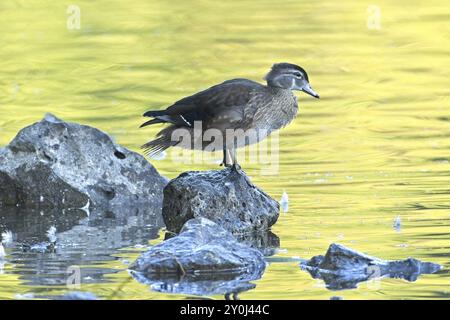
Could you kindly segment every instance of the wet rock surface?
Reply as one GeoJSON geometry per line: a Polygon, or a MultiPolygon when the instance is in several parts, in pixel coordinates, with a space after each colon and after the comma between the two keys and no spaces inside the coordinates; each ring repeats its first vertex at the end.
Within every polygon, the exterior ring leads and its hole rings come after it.
{"type": "Polygon", "coordinates": [[[165,292],[194,294],[199,295],[224,294],[231,292],[238,292],[249,289],[253,286],[247,282],[260,278],[264,272],[266,264],[263,254],[258,250],[241,243],[229,232],[217,224],[205,218],[197,218],[188,221],[182,229],[179,235],[150,248],[150,250],[142,254],[130,267],[131,273],[138,281],[151,285],[154,290],[165,292]]]}
{"type": "Polygon", "coordinates": [[[48,113],[43,120],[21,130],[7,147],[0,149],[0,206],[20,206],[34,208],[69,208],[96,207],[107,208],[127,204],[151,206],[160,213],[162,201],[162,191],[168,180],[159,175],[155,168],[140,155],[122,147],[113,142],[112,138],[98,129],[74,123],[67,123],[48,113]]]}
{"type": "Polygon", "coordinates": [[[250,181],[243,171],[227,168],[223,170],[197,171],[186,172],[171,181],[164,189],[163,218],[168,230],[177,234],[188,220],[199,217],[204,217],[218,224],[235,235],[245,233],[267,230],[277,221],[279,214],[279,203],[254,185],[250,181]]]}
{"type": "Polygon", "coordinates": [[[325,283],[328,289],[337,290],[356,288],[358,283],[372,279],[383,277],[400,278],[410,281],[414,281],[422,274],[430,274],[441,270],[441,266],[437,264],[428,262],[423,262],[413,258],[402,260],[391,261],[379,259],[346,247],[342,245],[333,243],[328,249],[325,256],[319,255],[301,263],[301,267],[309,272],[313,278],[322,279],[325,283]]]}
{"type": "Polygon", "coordinates": [[[264,257],[260,251],[241,243],[229,232],[217,224],[205,218],[197,218],[187,222],[178,236],[165,241],[151,248],[149,251],[142,254],[130,268],[131,269],[148,275],[155,274],[178,275],[225,272],[230,273],[240,273],[243,271],[258,269],[265,266],[264,257]]]}

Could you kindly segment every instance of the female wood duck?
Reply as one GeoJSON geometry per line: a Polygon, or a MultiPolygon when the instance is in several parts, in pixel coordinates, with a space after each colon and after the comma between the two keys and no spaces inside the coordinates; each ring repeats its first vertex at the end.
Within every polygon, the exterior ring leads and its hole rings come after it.
{"type": "Polygon", "coordinates": [[[320,96],[310,87],[308,75],[305,70],[299,66],[288,63],[278,63],[273,65],[270,71],[265,77],[267,86],[247,79],[237,79],[229,80],[187,97],[176,102],[165,110],[147,111],[143,116],[154,118],[141,125],[141,127],[159,123],[166,123],[171,124],[159,132],[156,139],[147,143],[142,146],[150,156],[156,154],[172,146],[178,146],[190,149],[199,149],[207,151],[223,150],[224,156],[222,164],[228,167],[237,165],[236,148],[257,142],[267,137],[270,133],[287,125],[295,118],[298,110],[297,100],[292,91],[297,90],[302,91],[316,98],[320,96]],[[184,133],[189,133],[190,143],[181,143],[177,129],[184,129],[184,133]],[[206,139],[207,131],[219,133],[222,139],[218,139],[216,134],[212,140],[210,133],[206,139]],[[231,139],[225,139],[232,132],[238,137],[231,139]],[[197,133],[199,127],[202,134],[197,133]]]}

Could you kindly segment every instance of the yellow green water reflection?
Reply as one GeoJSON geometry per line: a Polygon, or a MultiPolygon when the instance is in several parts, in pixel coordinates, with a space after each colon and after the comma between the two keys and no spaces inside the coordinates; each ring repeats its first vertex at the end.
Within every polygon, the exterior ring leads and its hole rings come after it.
{"type": "MultiPolygon", "coordinates": [[[[0,4],[0,146],[6,145],[22,127],[38,120],[48,111],[65,119],[95,126],[113,135],[119,143],[137,151],[159,128],[140,130],[141,115],[146,109],[163,107],[182,97],[226,79],[244,76],[259,81],[273,62],[287,61],[302,65],[309,73],[312,86],[322,95],[319,101],[299,93],[301,115],[280,134],[280,168],[278,176],[260,176],[258,164],[243,165],[253,181],[276,199],[285,191],[289,194],[289,211],[281,216],[273,231],[281,238],[282,257],[300,256],[304,258],[323,253],[331,242],[338,242],[387,260],[413,257],[442,264],[448,269],[450,253],[450,101],[449,97],[450,11],[447,1],[438,0],[422,1],[265,1],[132,1],[23,1],[3,0],[0,4]],[[67,8],[72,3],[81,9],[80,29],[68,30],[67,25],[67,8]],[[402,220],[402,232],[396,232],[391,224],[398,215],[402,220]],[[374,8],[378,10],[380,20],[374,25],[374,8]]],[[[446,270],[434,275],[423,275],[414,283],[393,279],[384,279],[378,287],[364,283],[354,290],[331,292],[291,262],[279,263],[273,262],[255,288],[240,295],[242,299],[262,298],[325,299],[335,295],[348,299],[449,298],[450,278],[446,270]]],[[[83,285],[82,289],[108,298],[121,283],[126,282],[114,298],[184,298],[151,292],[146,286],[130,280],[125,270],[107,276],[109,283],[83,285]]],[[[10,264],[0,276],[0,298],[13,298],[16,294],[44,290],[58,292],[61,288],[39,288],[22,281],[10,264]]],[[[186,170],[216,168],[216,165],[175,165],[167,159],[153,162],[161,173],[171,178],[186,170]]],[[[95,266],[121,270],[125,266],[117,261],[104,261],[95,266]]],[[[138,253],[125,252],[126,259],[132,260],[138,253]]]]}

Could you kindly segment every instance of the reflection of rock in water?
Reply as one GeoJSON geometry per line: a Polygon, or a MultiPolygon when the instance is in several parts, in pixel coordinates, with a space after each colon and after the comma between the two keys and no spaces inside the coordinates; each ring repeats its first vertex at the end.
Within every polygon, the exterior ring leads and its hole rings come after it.
{"type": "Polygon", "coordinates": [[[148,284],[156,291],[197,295],[207,295],[236,293],[254,288],[249,281],[259,279],[265,270],[266,263],[263,255],[260,251],[239,242],[232,234],[210,220],[203,218],[197,218],[187,222],[179,235],[151,248],[137,259],[130,267],[131,273],[138,281],[148,284]]]}
{"type": "Polygon", "coordinates": [[[24,294],[18,294],[14,297],[17,299],[23,299],[27,300],[32,299],[41,299],[64,300],[100,300],[96,295],[90,292],[76,291],[70,291],[62,295],[54,295],[36,294],[32,293],[24,294]]]}
{"type": "Polygon", "coordinates": [[[86,213],[84,211],[75,209],[73,210],[47,210],[43,211],[32,209],[22,209],[18,207],[0,207],[0,233],[7,231],[12,232],[15,241],[21,243],[25,242],[34,243],[48,240],[46,233],[53,226],[60,232],[68,230],[78,223],[81,220],[86,217],[86,213]]]}
{"type": "Polygon", "coordinates": [[[238,294],[255,288],[256,284],[249,282],[251,281],[260,279],[265,269],[259,269],[258,272],[250,274],[244,274],[202,275],[204,276],[187,275],[183,277],[173,278],[166,278],[166,279],[156,276],[148,278],[136,273],[132,273],[135,278],[140,282],[150,285],[151,289],[155,291],[164,293],[185,294],[199,296],[226,295],[228,298],[231,293],[234,297],[238,294]]]}
{"type": "Polygon", "coordinates": [[[69,292],[60,297],[56,297],[53,299],[64,300],[98,300],[98,298],[95,294],[88,292],[84,292],[72,291],[74,292],[69,292]]]}
{"type": "Polygon", "coordinates": [[[80,269],[82,283],[97,282],[105,281],[102,275],[117,272],[120,270],[100,267],[90,266],[93,262],[117,260],[111,255],[118,253],[117,249],[137,245],[147,245],[149,240],[157,238],[159,228],[163,225],[161,216],[141,209],[123,208],[121,210],[108,212],[94,211],[88,216],[83,210],[48,210],[44,211],[28,210],[24,211],[14,207],[12,208],[0,208],[0,233],[8,230],[13,233],[14,241],[10,246],[10,253],[7,257],[7,262],[17,265],[13,272],[20,274],[21,279],[32,285],[40,285],[65,284],[70,273],[69,266],[84,266],[80,269]],[[53,225],[56,230],[56,241],[54,253],[48,250],[22,250],[33,246],[42,247],[50,244],[47,232],[53,225]]]}
{"type": "Polygon", "coordinates": [[[356,251],[341,245],[332,243],[325,256],[316,256],[305,262],[301,263],[301,267],[309,272],[313,278],[322,279],[329,290],[339,290],[356,288],[358,283],[372,279],[376,279],[381,277],[400,278],[410,281],[415,281],[420,274],[432,274],[442,269],[440,265],[428,262],[422,262],[413,258],[409,258],[404,260],[392,261],[382,260],[356,251]]]}
{"type": "Polygon", "coordinates": [[[270,256],[275,254],[277,250],[280,246],[280,240],[278,236],[268,229],[267,231],[248,233],[247,234],[235,235],[237,240],[250,246],[256,248],[262,252],[264,256],[270,256]]]}
{"type": "MultiPolygon", "coordinates": [[[[239,235],[234,235],[238,241],[257,249],[261,251],[264,256],[271,256],[276,253],[280,246],[280,240],[278,236],[268,229],[267,231],[255,232],[244,233],[239,235]]],[[[167,240],[176,236],[177,235],[171,232],[165,232],[165,240],[167,240]]]]}

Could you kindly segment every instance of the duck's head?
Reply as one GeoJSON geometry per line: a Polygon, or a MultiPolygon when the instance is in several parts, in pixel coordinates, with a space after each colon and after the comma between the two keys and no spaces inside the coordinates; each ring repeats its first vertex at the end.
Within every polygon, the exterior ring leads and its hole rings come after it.
{"type": "Polygon", "coordinates": [[[268,86],[281,88],[285,89],[296,90],[302,91],[316,98],[319,98],[319,95],[310,87],[308,75],[305,70],[301,67],[293,64],[287,63],[278,63],[273,65],[269,73],[264,78],[267,82],[268,86]]]}

